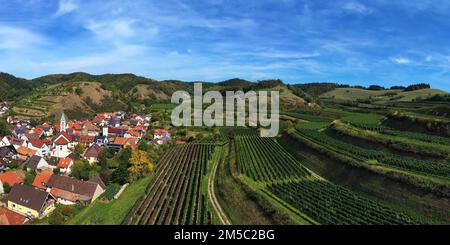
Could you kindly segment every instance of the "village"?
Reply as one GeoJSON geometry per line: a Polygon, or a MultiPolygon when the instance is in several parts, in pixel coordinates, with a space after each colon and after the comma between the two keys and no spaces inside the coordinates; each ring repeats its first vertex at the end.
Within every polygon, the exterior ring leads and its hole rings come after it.
{"type": "MultiPolygon", "coordinates": [[[[70,120],[63,112],[57,123],[46,122],[33,126],[30,120],[19,116],[10,116],[6,119],[11,134],[2,138],[0,142],[0,225],[21,225],[33,220],[41,219],[50,215],[58,205],[90,204],[103,195],[107,189],[105,178],[115,177],[121,185],[120,189],[113,197],[117,199],[127,186],[128,179],[124,178],[120,179],[122,175],[130,175],[120,165],[113,171],[107,166],[101,166],[99,158],[107,156],[112,158],[124,149],[134,153],[139,151],[140,146],[152,145],[156,147],[172,141],[172,136],[169,130],[160,128],[151,129],[151,115],[132,113],[119,112],[109,113],[99,113],[89,120],[70,120]],[[92,169],[108,169],[104,171],[96,171],[92,169]]],[[[184,144],[184,141],[176,141],[176,144],[184,144]]],[[[7,111],[6,103],[2,108],[7,111]]]]}

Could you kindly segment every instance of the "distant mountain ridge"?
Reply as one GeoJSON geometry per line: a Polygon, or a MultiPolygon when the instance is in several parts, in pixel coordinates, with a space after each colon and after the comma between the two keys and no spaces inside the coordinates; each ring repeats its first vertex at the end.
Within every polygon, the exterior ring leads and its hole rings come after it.
{"type": "MultiPolygon", "coordinates": [[[[0,101],[9,100],[14,102],[13,113],[24,116],[45,117],[66,111],[76,117],[86,116],[96,112],[110,110],[134,110],[142,105],[149,106],[155,103],[168,103],[174,91],[183,90],[192,93],[194,82],[188,82],[177,80],[167,80],[159,81],[129,73],[121,74],[112,74],[94,75],[82,72],[67,74],[53,74],[35,78],[30,80],[16,77],[6,73],[0,73],[0,101]]],[[[204,92],[213,90],[225,93],[225,91],[274,90],[280,91],[280,104],[282,110],[300,110],[304,108],[317,107],[316,102],[325,98],[337,99],[354,100],[350,91],[367,91],[361,99],[371,98],[373,93],[390,96],[391,92],[380,86],[374,85],[368,88],[331,83],[284,84],[280,79],[265,80],[254,82],[238,78],[235,78],[216,83],[208,82],[202,82],[204,92]]],[[[415,95],[425,96],[444,95],[449,93],[444,91],[434,90],[424,90],[423,94],[410,91],[406,97],[399,91],[406,88],[396,87],[396,92],[399,99],[402,95],[402,100],[413,100],[415,95]]],[[[419,84],[410,88],[420,88],[427,84],[419,84]]]]}

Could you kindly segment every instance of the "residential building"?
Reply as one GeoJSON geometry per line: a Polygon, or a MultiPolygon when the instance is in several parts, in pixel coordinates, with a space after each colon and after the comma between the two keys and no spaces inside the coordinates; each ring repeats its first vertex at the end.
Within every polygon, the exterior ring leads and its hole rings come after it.
{"type": "Polygon", "coordinates": [[[15,185],[16,184],[20,184],[24,182],[24,178],[25,176],[23,172],[21,171],[10,171],[8,172],[7,172],[0,174],[0,194],[3,194],[4,192],[4,187],[5,183],[9,183],[7,184],[11,187],[15,185]]]}
{"type": "Polygon", "coordinates": [[[28,219],[24,216],[22,215],[7,209],[8,208],[0,207],[0,226],[3,225],[23,225],[28,219]]]}
{"type": "Polygon", "coordinates": [[[104,149],[104,148],[96,144],[93,144],[92,146],[87,149],[83,155],[84,158],[89,161],[90,165],[91,164],[98,162],[98,157],[100,154],[104,149]]]}
{"type": "Polygon", "coordinates": [[[54,169],[55,167],[50,165],[44,158],[37,155],[35,155],[29,158],[25,165],[28,171],[35,170],[33,171],[41,170],[54,169]]]}
{"type": "Polygon", "coordinates": [[[41,218],[45,216],[53,211],[55,207],[55,201],[53,197],[49,192],[43,191],[31,186],[27,186],[18,184],[15,184],[8,195],[7,201],[8,209],[12,211],[16,212],[30,218],[41,218]]]}
{"type": "Polygon", "coordinates": [[[32,184],[35,187],[45,191],[46,189],[47,191],[47,184],[53,174],[54,173],[50,170],[46,170],[48,171],[44,171],[37,174],[32,184]]]}
{"type": "Polygon", "coordinates": [[[72,205],[78,202],[85,202],[90,203],[97,199],[105,190],[104,183],[100,184],[95,181],[85,181],[79,180],[65,176],[52,175],[47,184],[48,189],[53,196],[55,196],[58,202],[65,205],[72,205]]]}

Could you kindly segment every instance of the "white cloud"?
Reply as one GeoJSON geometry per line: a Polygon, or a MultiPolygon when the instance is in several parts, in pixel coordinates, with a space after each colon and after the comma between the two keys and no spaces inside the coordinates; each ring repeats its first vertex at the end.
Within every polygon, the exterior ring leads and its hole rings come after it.
{"type": "Polygon", "coordinates": [[[403,65],[405,64],[409,64],[413,62],[409,59],[401,57],[394,57],[396,58],[391,58],[391,61],[397,64],[403,65]]]}
{"type": "Polygon", "coordinates": [[[356,1],[352,1],[345,4],[343,8],[348,11],[351,12],[365,15],[370,14],[374,11],[370,8],[356,1]]]}
{"type": "Polygon", "coordinates": [[[38,45],[46,43],[46,38],[39,34],[22,28],[13,27],[9,26],[0,26],[0,50],[16,50],[32,48],[36,45],[38,45]]]}
{"type": "Polygon", "coordinates": [[[77,8],[78,10],[78,4],[73,0],[60,0],[57,12],[56,11],[55,16],[61,16],[67,14],[76,10],[77,8]]]}
{"type": "Polygon", "coordinates": [[[91,20],[85,27],[94,33],[99,37],[106,39],[118,37],[122,37],[126,38],[131,37],[135,34],[132,24],[136,21],[134,20],[124,20],[102,21],[97,21],[91,20]]]}
{"type": "Polygon", "coordinates": [[[134,38],[135,39],[144,39],[146,40],[151,39],[157,36],[159,32],[158,28],[154,26],[144,25],[139,25],[136,20],[132,19],[118,19],[116,20],[109,20],[105,21],[91,20],[85,25],[85,29],[86,28],[95,34],[98,38],[112,42],[117,42],[124,39],[134,38]]]}
{"type": "Polygon", "coordinates": [[[239,55],[243,55],[256,56],[265,58],[284,59],[303,59],[312,58],[320,56],[320,54],[318,51],[308,52],[299,52],[291,51],[293,52],[285,51],[263,51],[257,52],[259,51],[255,51],[253,52],[243,52],[236,54],[239,55]]]}

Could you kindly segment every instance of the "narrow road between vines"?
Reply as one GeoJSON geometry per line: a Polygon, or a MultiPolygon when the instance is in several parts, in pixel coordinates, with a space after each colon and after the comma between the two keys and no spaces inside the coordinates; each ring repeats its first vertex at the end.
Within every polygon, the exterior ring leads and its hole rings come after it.
{"type": "Polygon", "coordinates": [[[214,165],[210,176],[208,180],[208,195],[210,198],[211,203],[217,214],[222,224],[227,225],[231,225],[231,223],[221,207],[215,195],[214,188],[215,179],[216,173],[217,168],[220,162],[221,161],[217,161],[214,165]]]}

